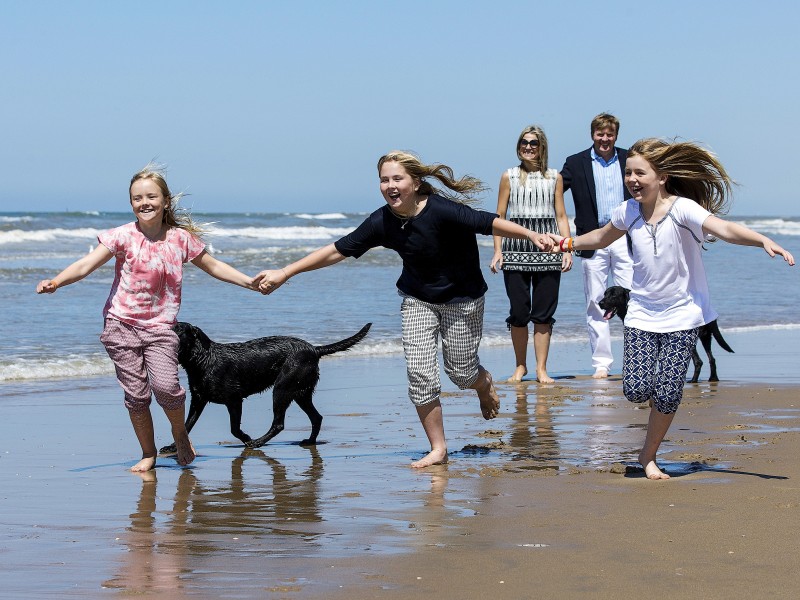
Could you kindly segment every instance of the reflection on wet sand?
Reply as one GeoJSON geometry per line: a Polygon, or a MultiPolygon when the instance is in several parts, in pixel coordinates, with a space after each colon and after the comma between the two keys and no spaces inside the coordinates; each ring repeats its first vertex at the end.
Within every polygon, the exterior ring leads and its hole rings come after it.
{"type": "MultiPolygon", "coordinates": [[[[128,593],[142,594],[169,590],[171,598],[181,598],[183,589],[196,589],[197,582],[188,583],[189,578],[207,579],[209,573],[218,586],[227,574],[214,572],[214,555],[266,556],[301,555],[308,552],[317,534],[307,525],[321,522],[318,485],[323,473],[323,462],[316,448],[309,449],[310,465],[295,477],[288,477],[286,465],[258,450],[247,450],[232,460],[230,480],[205,484],[196,477],[192,469],[182,469],[171,504],[161,506],[166,497],[157,493],[158,469],[141,474],[142,486],[138,502],[122,541],[126,549],[116,576],[102,584],[107,588],[125,589],[128,593]],[[264,478],[263,465],[268,465],[270,477],[264,478]]],[[[241,566],[245,571],[254,567],[245,562],[241,566]]]]}
{"type": "Polygon", "coordinates": [[[531,463],[521,468],[535,470],[558,469],[559,446],[553,425],[551,408],[562,401],[561,397],[552,394],[550,388],[532,389],[530,385],[523,383],[514,385],[515,405],[514,416],[509,439],[514,461],[524,460],[531,463]],[[531,416],[531,404],[534,410],[531,416]]]}

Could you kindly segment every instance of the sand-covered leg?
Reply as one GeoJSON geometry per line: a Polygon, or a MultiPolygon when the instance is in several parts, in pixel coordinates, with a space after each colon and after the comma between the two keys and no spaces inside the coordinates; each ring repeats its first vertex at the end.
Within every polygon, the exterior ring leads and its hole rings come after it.
{"type": "Polygon", "coordinates": [[[421,423],[430,443],[431,451],[421,459],[412,463],[410,467],[417,468],[423,468],[433,465],[446,463],[448,460],[447,448],[443,424],[443,415],[440,400],[436,401],[416,407],[421,423]]]}

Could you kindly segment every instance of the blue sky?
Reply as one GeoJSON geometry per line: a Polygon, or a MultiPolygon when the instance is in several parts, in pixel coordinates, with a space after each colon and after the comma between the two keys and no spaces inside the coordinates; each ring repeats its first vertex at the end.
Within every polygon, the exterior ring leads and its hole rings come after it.
{"type": "Polygon", "coordinates": [[[0,166],[0,211],[63,210],[128,210],[127,185],[131,174],[154,157],[168,165],[171,188],[190,192],[187,202],[195,211],[321,212],[368,211],[380,205],[375,164],[381,153],[397,148],[415,151],[427,162],[442,162],[483,179],[490,187],[482,206],[494,208],[500,173],[515,162],[514,143],[526,124],[541,124],[549,137],[551,166],[560,168],[566,156],[590,146],[589,122],[597,112],[611,111],[621,119],[620,144],[626,146],[643,137],[678,137],[702,142],[717,153],[739,186],[731,214],[800,216],[794,153],[800,123],[798,3],[790,1],[557,2],[413,1],[396,2],[18,1],[0,0],[0,53],[2,59],[0,166]]]}

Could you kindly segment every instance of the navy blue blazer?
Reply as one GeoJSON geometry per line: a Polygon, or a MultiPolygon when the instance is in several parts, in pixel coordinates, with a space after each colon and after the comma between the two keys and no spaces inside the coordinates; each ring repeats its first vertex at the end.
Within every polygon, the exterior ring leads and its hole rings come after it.
{"type": "MultiPolygon", "coordinates": [[[[595,184],[592,167],[591,148],[567,157],[561,172],[563,180],[564,191],[571,190],[575,209],[575,219],[576,235],[581,235],[599,227],[598,213],[595,184]]],[[[624,176],[627,153],[626,149],[615,147],[622,176],[624,176]]],[[[595,250],[576,251],[576,255],[586,258],[593,256],[595,250]]],[[[631,198],[627,188],[623,186],[625,200],[631,198]]]]}

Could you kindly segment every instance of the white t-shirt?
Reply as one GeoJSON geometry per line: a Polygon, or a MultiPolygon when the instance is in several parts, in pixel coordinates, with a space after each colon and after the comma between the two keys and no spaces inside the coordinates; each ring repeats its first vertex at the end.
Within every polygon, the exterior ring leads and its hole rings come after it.
{"type": "Polygon", "coordinates": [[[702,225],[711,213],[690,199],[678,197],[666,215],[654,226],[648,225],[641,214],[640,204],[631,198],[614,210],[611,222],[614,227],[629,232],[632,244],[633,274],[630,299],[624,325],[647,331],[663,333],[690,329],[704,325],[717,318],[717,314],[711,306],[705,271],[701,255],[704,236],[702,225]]]}

